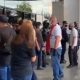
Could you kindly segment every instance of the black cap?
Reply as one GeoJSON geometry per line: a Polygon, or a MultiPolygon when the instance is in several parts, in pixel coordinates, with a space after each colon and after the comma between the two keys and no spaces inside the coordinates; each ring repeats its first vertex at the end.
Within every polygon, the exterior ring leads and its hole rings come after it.
{"type": "Polygon", "coordinates": [[[7,23],[8,21],[8,17],[4,15],[0,15],[0,22],[7,23]]]}

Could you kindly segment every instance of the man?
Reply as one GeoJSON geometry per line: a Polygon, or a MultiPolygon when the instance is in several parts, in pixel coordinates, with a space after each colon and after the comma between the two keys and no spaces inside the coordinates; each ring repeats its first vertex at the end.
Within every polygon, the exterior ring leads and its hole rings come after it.
{"type": "Polygon", "coordinates": [[[63,21],[62,32],[62,41],[61,39],[62,49],[61,59],[60,63],[65,63],[66,61],[64,58],[66,50],[66,42],[68,42],[68,38],[67,29],[67,21],[63,21]]]}
{"type": "Polygon", "coordinates": [[[68,51],[69,59],[69,64],[70,62],[69,66],[66,67],[70,68],[74,66],[77,66],[78,65],[77,58],[77,51],[78,39],[78,32],[75,28],[73,23],[72,22],[69,26],[69,28],[71,31],[69,43],[69,53],[68,51]]]}
{"type": "Polygon", "coordinates": [[[35,28],[37,41],[39,46],[37,46],[41,49],[39,50],[40,49],[36,49],[36,53],[38,58],[37,69],[38,70],[43,70],[42,65],[42,50],[43,44],[43,40],[40,28],[41,23],[40,22],[36,22],[35,28]]]}
{"type": "Polygon", "coordinates": [[[60,64],[61,50],[62,52],[61,41],[62,37],[61,28],[57,23],[57,21],[56,17],[51,17],[50,24],[51,24],[50,37],[50,43],[51,53],[52,57],[51,55],[52,59],[52,61],[53,73],[54,79],[52,80],[60,80],[61,78],[62,76],[63,78],[63,72],[60,64]]]}
{"type": "Polygon", "coordinates": [[[77,49],[78,49],[77,52],[79,50],[80,42],[80,30],[79,26],[77,22],[74,22],[74,27],[77,29],[78,33],[78,42],[77,49]]]}
{"type": "Polygon", "coordinates": [[[49,55],[49,53],[47,53],[46,48],[46,43],[48,35],[49,28],[49,24],[47,20],[46,19],[43,23],[42,35],[44,44],[43,44],[42,57],[42,66],[45,67],[46,67],[47,64],[48,66],[48,62],[46,60],[46,54],[49,55]]]}
{"type": "Polygon", "coordinates": [[[11,51],[11,47],[10,47],[12,39],[13,39],[15,35],[16,35],[14,30],[8,25],[8,17],[4,16],[5,15],[0,15],[0,80],[10,80],[10,67],[9,69],[10,65],[11,51]]]}

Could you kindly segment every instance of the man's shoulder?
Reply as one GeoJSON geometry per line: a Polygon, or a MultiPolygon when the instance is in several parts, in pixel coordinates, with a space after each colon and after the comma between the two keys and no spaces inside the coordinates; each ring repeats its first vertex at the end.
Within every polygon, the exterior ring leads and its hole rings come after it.
{"type": "Polygon", "coordinates": [[[16,35],[16,33],[14,29],[10,27],[3,27],[5,28],[0,28],[0,33],[3,34],[10,35],[8,34],[16,35]]]}
{"type": "Polygon", "coordinates": [[[6,27],[2,27],[0,28],[1,32],[3,30],[10,30],[14,29],[8,26],[4,26],[6,27]]]}
{"type": "Polygon", "coordinates": [[[61,29],[60,25],[56,24],[55,30],[61,30],[61,29]]]}
{"type": "Polygon", "coordinates": [[[56,24],[56,27],[60,27],[60,25],[56,24]]]}
{"type": "Polygon", "coordinates": [[[74,28],[73,30],[73,34],[75,32],[78,32],[78,30],[74,28]]]}
{"type": "Polygon", "coordinates": [[[78,32],[77,29],[74,28],[73,31],[73,33],[71,33],[75,36],[78,36],[78,32]]]}

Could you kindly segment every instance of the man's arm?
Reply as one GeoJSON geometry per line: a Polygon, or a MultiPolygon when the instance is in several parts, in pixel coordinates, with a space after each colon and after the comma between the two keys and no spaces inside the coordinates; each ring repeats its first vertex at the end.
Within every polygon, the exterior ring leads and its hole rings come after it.
{"type": "Polygon", "coordinates": [[[72,50],[74,47],[75,46],[78,44],[75,45],[76,42],[78,37],[78,32],[77,31],[73,31],[73,36],[72,45],[72,50]]]}
{"type": "Polygon", "coordinates": [[[54,49],[57,49],[60,41],[61,39],[61,37],[60,36],[56,36],[55,40],[54,49]]]}
{"type": "Polygon", "coordinates": [[[72,44],[72,50],[74,48],[75,40],[76,42],[76,37],[73,37],[72,44]]]}
{"type": "Polygon", "coordinates": [[[55,33],[55,38],[54,49],[57,49],[59,45],[60,41],[61,43],[62,34],[60,26],[56,26],[55,33]]]}

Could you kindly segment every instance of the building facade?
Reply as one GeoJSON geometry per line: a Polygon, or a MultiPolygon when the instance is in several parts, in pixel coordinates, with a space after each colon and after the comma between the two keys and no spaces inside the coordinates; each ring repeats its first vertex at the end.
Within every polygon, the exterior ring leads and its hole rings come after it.
{"type": "Polygon", "coordinates": [[[80,0],[63,0],[65,1],[52,2],[52,15],[55,15],[58,19],[58,20],[61,24],[61,21],[66,20],[70,23],[71,22],[72,22],[76,21],[80,23],[80,7],[79,3],[80,5],[80,0]]]}

